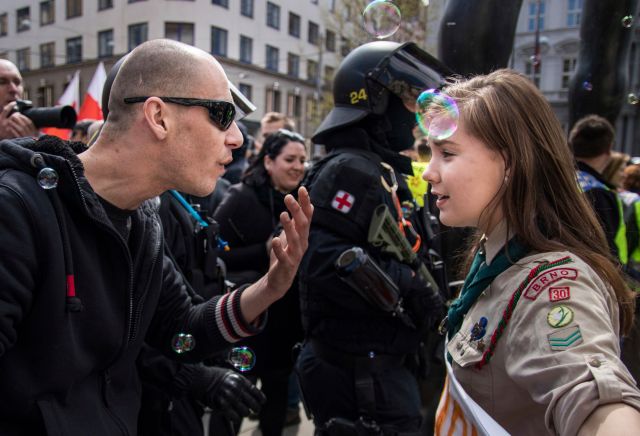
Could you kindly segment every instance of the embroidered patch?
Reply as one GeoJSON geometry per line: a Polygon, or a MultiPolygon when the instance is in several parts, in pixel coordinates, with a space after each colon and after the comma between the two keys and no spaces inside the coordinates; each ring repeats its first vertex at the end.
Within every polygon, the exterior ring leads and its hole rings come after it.
{"type": "Polygon", "coordinates": [[[557,305],[552,308],[548,314],[547,317],[548,324],[552,327],[556,328],[560,328],[565,326],[572,322],[574,314],[572,309],[565,305],[557,305]]]}
{"type": "Polygon", "coordinates": [[[543,290],[553,283],[563,279],[575,280],[578,276],[578,271],[573,268],[557,268],[551,269],[538,276],[533,282],[531,282],[524,293],[524,297],[531,300],[535,300],[543,290]]]}
{"type": "Polygon", "coordinates": [[[343,213],[348,213],[351,209],[355,201],[355,197],[349,193],[343,190],[339,190],[334,197],[331,204],[332,208],[333,208],[343,213]]]}
{"type": "Polygon", "coordinates": [[[573,346],[581,344],[583,340],[579,326],[575,325],[561,330],[556,331],[548,335],[548,340],[552,351],[561,351],[573,346]]]}
{"type": "Polygon", "coordinates": [[[549,301],[553,302],[570,299],[570,287],[566,286],[564,287],[549,287],[549,301]]]}

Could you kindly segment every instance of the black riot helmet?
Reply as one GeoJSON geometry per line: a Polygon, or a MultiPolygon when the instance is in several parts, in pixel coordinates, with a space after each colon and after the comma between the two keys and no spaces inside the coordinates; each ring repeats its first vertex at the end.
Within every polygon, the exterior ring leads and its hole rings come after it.
{"type": "MultiPolygon", "coordinates": [[[[238,121],[244,118],[256,110],[256,106],[234,86],[232,82],[228,81],[228,83],[235,107],[236,111],[235,121],[238,121]]],[[[107,75],[103,89],[102,96],[102,105],[103,117],[106,121],[109,111],[109,98],[111,89],[118,72],[128,55],[125,55],[114,64],[107,75]]]]}
{"type": "Polygon", "coordinates": [[[376,41],[361,45],[349,53],[343,60],[335,73],[333,87],[334,107],[320,125],[314,134],[313,141],[317,143],[323,143],[325,135],[339,128],[351,125],[371,114],[380,115],[384,114],[388,107],[390,95],[394,95],[402,100],[409,107],[414,107],[417,97],[426,89],[443,87],[446,76],[452,75],[451,71],[438,60],[411,42],[401,44],[389,41],[376,41]]]}

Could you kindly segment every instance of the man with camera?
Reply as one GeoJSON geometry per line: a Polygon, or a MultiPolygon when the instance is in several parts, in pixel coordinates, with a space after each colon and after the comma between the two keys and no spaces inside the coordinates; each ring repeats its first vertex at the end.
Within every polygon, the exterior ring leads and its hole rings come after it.
{"type": "Polygon", "coordinates": [[[16,104],[16,100],[22,98],[23,88],[23,83],[21,74],[15,64],[8,60],[4,59],[0,59],[0,106],[3,110],[0,114],[0,139],[7,139],[19,137],[34,136],[38,136],[38,131],[33,122],[26,116],[14,110],[16,104]]]}

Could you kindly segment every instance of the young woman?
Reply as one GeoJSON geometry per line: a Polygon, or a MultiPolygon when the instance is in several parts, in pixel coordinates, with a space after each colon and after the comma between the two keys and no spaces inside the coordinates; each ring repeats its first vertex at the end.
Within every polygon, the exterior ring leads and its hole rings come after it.
{"type": "MultiPolygon", "coordinates": [[[[448,332],[447,357],[451,365],[449,383],[455,378],[466,393],[509,433],[521,435],[561,434],[570,435],[601,431],[640,428],[640,393],[620,358],[620,333],[629,330],[633,317],[633,297],[609,253],[604,235],[594,214],[577,185],[573,161],[563,130],[543,96],[527,78],[511,70],[502,70],[449,85],[443,91],[457,103],[460,115],[457,128],[449,138],[429,139],[433,157],[423,176],[430,184],[444,225],[477,228],[479,235],[473,247],[473,261],[459,298],[450,307],[446,324],[448,332]]],[[[453,407],[445,393],[437,417],[436,434],[449,431],[445,426],[457,425],[450,412],[453,407]]],[[[435,120],[447,112],[434,105],[426,113],[435,120]]]]}
{"type": "MultiPolygon", "coordinates": [[[[241,183],[231,186],[214,214],[214,219],[219,223],[221,236],[228,242],[230,250],[221,252],[220,257],[226,262],[228,279],[236,284],[251,283],[268,270],[271,237],[279,222],[279,216],[285,209],[284,198],[287,193],[295,193],[303,178],[306,153],[303,136],[281,128],[267,137],[260,151],[242,176],[241,183]]],[[[244,375],[254,379],[260,377],[267,400],[260,412],[260,428],[264,436],[280,436],[284,426],[287,408],[288,380],[293,364],[291,351],[294,344],[302,339],[303,335],[300,317],[299,296],[296,281],[292,287],[283,298],[272,305],[269,311],[269,321],[263,332],[241,345],[248,345],[256,354],[256,366],[244,375]]]]}

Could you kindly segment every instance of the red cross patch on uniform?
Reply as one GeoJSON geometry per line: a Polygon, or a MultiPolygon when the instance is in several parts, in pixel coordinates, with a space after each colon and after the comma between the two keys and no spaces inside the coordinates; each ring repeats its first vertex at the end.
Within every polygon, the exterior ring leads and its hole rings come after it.
{"type": "Polygon", "coordinates": [[[349,193],[343,190],[339,190],[334,197],[332,201],[331,206],[338,211],[346,214],[350,211],[355,201],[355,197],[349,193]]]}

